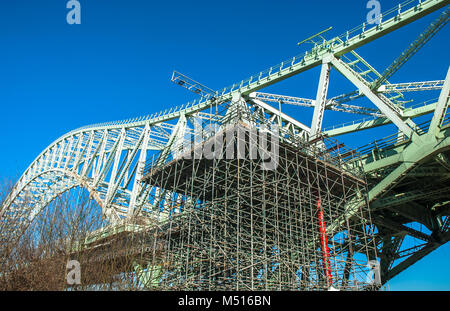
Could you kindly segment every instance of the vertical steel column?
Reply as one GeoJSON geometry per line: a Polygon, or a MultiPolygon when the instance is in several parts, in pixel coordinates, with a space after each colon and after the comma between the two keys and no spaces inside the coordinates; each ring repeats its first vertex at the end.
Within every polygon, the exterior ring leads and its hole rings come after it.
{"type": "Polygon", "coordinates": [[[450,67],[449,67],[443,87],[441,91],[440,96],[431,121],[428,132],[434,136],[438,134],[439,128],[441,125],[447,109],[449,100],[450,82],[450,67]]]}
{"type": "Polygon", "coordinates": [[[129,208],[128,209],[127,216],[128,218],[132,217],[135,213],[135,209],[136,205],[137,197],[140,192],[142,187],[141,183],[144,171],[149,139],[150,137],[150,127],[148,123],[147,123],[144,130],[144,136],[139,158],[136,170],[136,173],[131,195],[129,208]]]}
{"type": "Polygon", "coordinates": [[[326,100],[329,83],[330,67],[329,60],[326,58],[324,58],[323,61],[317,93],[311,129],[310,137],[313,137],[320,133],[322,125],[324,110],[325,110],[326,100]]]}
{"type": "MultiPolygon", "coordinates": [[[[69,163],[73,156],[73,154],[72,150],[73,144],[75,140],[75,136],[71,136],[69,145],[68,146],[67,152],[65,157],[65,161],[64,170],[67,170],[68,168],[69,163]]],[[[76,146],[75,147],[76,149],[76,146]]]]}
{"type": "Polygon", "coordinates": [[[100,153],[99,154],[96,165],[93,175],[93,179],[96,180],[100,172],[100,168],[105,165],[104,160],[104,158],[106,146],[108,139],[108,134],[109,134],[107,129],[104,130],[103,139],[101,145],[100,153]]]}
{"type": "Polygon", "coordinates": [[[62,163],[62,160],[64,156],[64,154],[68,145],[67,141],[65,138],[62,143],[62,147],[60,148],[60,152],[58,156],[57,165],[57,167],[61,167],[62,163]]]}
{"type": "MultiPolygon", "coordinates": [[[[110,199],[114,194],[112,190],[113,190],[117,173],[117,171],[124,142],[126,135],[126,129],[122,128],[117,149],[115,151],[113,168],[112,169],[108,188],[107,193],[105,200],[105,202],[107,202],[111,201],[110,199]]],[[[109,208],[106,205],[105,208],[109,208]]]]}

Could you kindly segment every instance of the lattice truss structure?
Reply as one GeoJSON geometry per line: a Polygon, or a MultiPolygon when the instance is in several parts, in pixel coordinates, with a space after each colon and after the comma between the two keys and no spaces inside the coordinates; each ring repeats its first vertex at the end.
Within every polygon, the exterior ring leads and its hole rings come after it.
{"type": "MultiPolygon", "coordinates": [[[[449,181],[450,134],[448,108],[450,75],[429,81],[390,83],[389,79],[447,24],[449,17],[448,0],[409,0],[380,15],[378,24],[369,25],[365,23],[337,37],[326,40],[324,32],[309,38],[314,47],[299,55],[221,90],[214,91],[176,72],[171,80],[202,97],[185,105],[136,119],[92,125],[80,128],[63,135],[46,148],[31,164],[17,182],[0,208],[0,237],[2,244],[20,237],[36,216],[55,198],[66,191],[79,186],[86,188],[99,205],[110,226],[126,223],[150,224],[171,218],[171,208],[160,209],[162,202],[167,202],[160,192],[165,187],[184,194],[188,189],[177,182],[163,184],[156,173],[148,180],[159,181],[156,186],[143,182],[146,162],[155,167],[168,164],[185,136],[200,137],[199,143],[206,139],[195,131],[200,128],[209,133],[208,125],[232,124],[228,120],[235,120],[232,107],[239,105],[238,111],[247,111],[242,119],[253,127],[278,125],[277,133],[285,144],[281,150],[290,150],[291,146],[309,146],[318,150],[312,157],[330,155],[324,162],[329,163],[333,152],[341,148],[339,142],[327,147],[325,137],[335,137],[390,124],[397,129],[392,136],[369,143],[358,150],[368,184],[368,199],[373,220],[377,255],[381,268],[381,279],[384,283],[440,246],[450,240],[449,181]],[[438,16],[406,49],[385,71],[378,71],[358,53],[356,49],[440,9],[438,16]],[[315,67],[321,67],[316,99],[266,93],[263,89],[315,67]],[[365,115],[365,119],[323,129],[321,123],[328,110],[365,115]],[[336,70],[356,87],[354,91],[328,97],[331,70],[336,70]],[[311,124],[304,124],[280,110],[282,105],[293,105],[314,109],[311,124]],[[415,104],[408,99],[409,94],[439,91],[439,97],[415,104]],[[420,243],[406,243],[408,239],[420,240],[420,243]]],[[[216,214],[196,212],[200,201],[185,201],[197,197],[193,192],[180,195],[180,203],[186,211],[180,214],[203,218],[206,229],[216,214]]],[[[332,278],[319,277],[321,269],[318,263],[308,284],[302,286],[320,288],[324,279],[338,282],[339,269],[331,271],[332,278]]],[[[292,273],[289,280],[275,277],[275,273],[262,274],[268,287],[276,283],[283,286],[294,279],[292,273]]],[[[347,171],[355,153],[344,152],[338,157],[342,161],[335,167],[340,171],[347,171]]],[[[293,198],[314,202],[317,198],[309,188],[309,193],[291,193],[293,198]]],[[[279,161],[285,165],[301,154],[299,147],[291,156],[285,155],[279,161]]],[[[266,181],[274,182],[292,178],[288,170],[266,181]]],[[[206,212],[221,204],[215,199],[210,202],[202,200],[206,212]]],[[[240,197],[241,203],[249,200],[248,193],[230,194],[229,198],[240,197]]],[[[358,183],[354,172],[347,183],[341,183],[343,188],[358,183]]],[[[205,177],[225,170],[216,163],[205,177]]],[[[283,219],[285,212],[280,205],[277,211],[269,211],[283,219]]],[[[326,206],[331,202],[319,188],[320,198],[326,206]]],[[[366,202],[362,200],[353,209],[363,212],[366,202]]],[[[256,216],[256,210],[247,206],[241,211],[256,216]]],[[[242,170],[251,170],[252,164],[243,159],[242,170]]],[[[268,172],[252,173],[256,180],[260,180],[268,172]]],[[[307,205],[301,205],[296,212],[306,215],[307,205]]],[[[243,187],[248,178],[243,172],[239,176],[243,187]]],[[[352,210],[350,198],[343,210],[352,210]]],[[[256,288],[261,278],[251,277],[256,288]]],[[[310,227],[316,226],[318,221],[312,216],[310,227]]],[[[296,164],[301,172],[306,161],[296,164]]],[[[238,222],[243,231],[248,225],[238,222]]],[[[277,198],[269,198],[267,202],[275,203],[277,198]]],[[[280,271],[289,267],[280,263],[280,271]]],[[[337,248],[330,246],[330,251],[337,252],[337,248]]],[[[259,269],[254,261],[253,272],[259,269]]],[[[327,237],[330,243],[334,240],[332,235],[327,237]]],[[[242,287],[251,283],[243,280],[242,287]]],[[[310,214],[314,209],[313,203],[309,208],[310,214]]],[[[330,265],[338,266],[331,258],[330,265]]],[[[329,258],[339,257],[332,253],[329,258]]],[[[179,167],[178,162],[170,167],[179,167]]],[[[176,241],[183,243],[184,237],[176,241]]],[[[201,229],[198,234],[206,235],[201,229]]],[[[314,183],[313,177],[307,181],[314,183]]],[[[213,229],[220,231],[220,226],[213,229]]]]}

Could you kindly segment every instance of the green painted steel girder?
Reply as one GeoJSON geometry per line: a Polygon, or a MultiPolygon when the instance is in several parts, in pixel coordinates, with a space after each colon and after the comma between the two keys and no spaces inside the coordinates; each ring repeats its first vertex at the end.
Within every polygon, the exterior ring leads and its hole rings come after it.
{"type": "MultiPolygon", "coordinates": [[[[324,133],[330,137],[333,137],[360,131],[385,125],[393,123],[386,117],[380,117],[378,118],[370,119],[359,121],[355,121],[348,125],[345,124],[341,126],[334,127],[330,129],[324,131],[324,133]]],[[[414,108],[407,108],[403,110],[403,119],[409,119],[419,117],[428,114],[433,113],[436,107],[437,103],[436,101],[435,103],[427,104],[426,105],[414,108]]]]}
{"type": "Polygon", "coordinates": [[[384,197],[376,201],[371,205],[371,209],[374,210],[385,208],[388,208],[403,204],[408,203],[415,200],[427,198],[429,197],[438,198],[443,195],[447,197],[450,191],[450,187],[444,187],[436,189],[420,189],[402,193],[398,193],[394,195],[384,197]]]}
{"type": "Polygon", "coordinates": [[[429,254],[436,249],[449,241],[450,241],[450,233],[446,233],[443,237],[441,242],[432,241],[428,243],[419,250],[409,257],[388,271],[387,271],[386,275],[382,276],[382,282],[385,283],[386,281],[391,279],[424,257],[429,254]]]}
{"type": "MultiPolygon", "coordinates": [[[[421,162],[441,152],[450,148],[450,137],[447,137],[438,142],[434,140],[424,139],[424,142],[420,145],[410,144],[403,149],[399,157],[395,156],[392,160],[400,160],[400,165],[393,170],[392,172],[369,191],[369,200],[372,201],[394,186],[397,183],[411,170],[421,162]]],[[[377,168],[379,169],[383,167],[381,164],[377,168]]],[[[386,159],[382,160],[386,162],[386,159]]],[[[392,166],[392,163],[388,164],[392,166]]]]}

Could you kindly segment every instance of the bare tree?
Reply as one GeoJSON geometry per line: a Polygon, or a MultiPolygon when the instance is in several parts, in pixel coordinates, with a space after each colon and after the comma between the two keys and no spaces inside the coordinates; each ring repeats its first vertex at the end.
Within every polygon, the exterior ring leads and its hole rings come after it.
{"type": "MultiPolygon", "coordinates": [[[[139,276],[140,272],[136,273],[137,263],[142,262],[142,254],[141,249],[145,243],[144,238],[118,230],[122,226],[127,226],[127,223],[112,225],[102,216],[101,209],[95,201],[91,199],[87,191],[81,188],[74,188],[59,196],[36,215],[32,222],[22,233],[19,237],[9,236],[7,231],[0,266],[0,290],[134,290],[142,288],[139,276]],[[71,259],[80,262],[81,272],[81,284],[68,284],[66,277],[68,273],[66,266],[71,259]]],[[[0,190],[0,203],[4,201],[12,187],[12,183],[4,182],[0,190]]],[[[9,223],[8,227],[20,227],[22,223],[9,223]]]]}

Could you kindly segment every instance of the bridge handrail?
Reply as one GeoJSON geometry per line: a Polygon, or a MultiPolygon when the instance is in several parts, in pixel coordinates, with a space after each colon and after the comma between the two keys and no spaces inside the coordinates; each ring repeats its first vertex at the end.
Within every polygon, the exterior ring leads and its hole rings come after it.
{"type": "MultiPolygon", "coordinates": [[[[389,149],[394,146],[399,146],[397,145],[403,144],[411,140],[403,134],[400,136],[398,136],[398,133],[393,133],[383,138],[375,140],[372,142],[362,146],[357,149],[364,158],[366,156],[374,150],[385,151],[383,150],[389,149]]],[[[426,133],[429,126],[432,120],[428,120],[423,122],[416,125],[416,130],[418,133],[418,135],[422,135],[426,133]]],[[[447,115],[444,119],[447,125],[450,121],[450,115],[447,115]]],[[[384,157],[380,154],[377,155],[382,158],[384,157]]]]}
{"type": "MultiPolygon", "coordinates": [[[[277,74],[283,69],[294,65],[302,61],[307,56],[315,52],[315,47],[309,51],[305,51],[304,53],[297,55],[267,69],[251,76],[221,90],[222,95],[238,90],[250,85],[252,82],[259,81],[277,74]]],[[[375,24],[370,25],[365,22],[344,33],[325,42],[321,46],[332,46],[336,43],[341,44],[347,42],[350,37],[354,37],[353,34],[359,33],[359,35],[364,34],[365,31],[379,26],[375,24]]],[[[420,7],[423,0],[406,0],[395,7],[379,15],[381,19],[392,16],[395,17],[395,13],[400,14],[401,10],[405,11],[415,7],[420,7]]]]}

